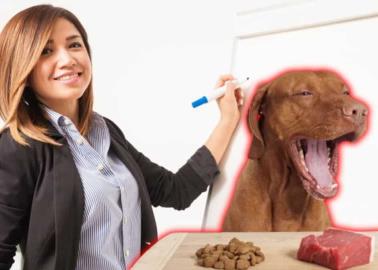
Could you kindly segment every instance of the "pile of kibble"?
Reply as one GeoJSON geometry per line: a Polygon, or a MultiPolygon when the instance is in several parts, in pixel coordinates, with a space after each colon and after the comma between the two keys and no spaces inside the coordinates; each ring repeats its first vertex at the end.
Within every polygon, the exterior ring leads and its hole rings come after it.
{"type": "Polygon", "coordinates": [[[199,249],[196,253],[197,261],[198,265],[205,267],[211,267],[216,269],[235,270],[247,270],[250,266],[254,266],[264,261],[265,257],[260,248],[261,247],[256,246],[251,242],[245,242],[241,241],[236,238],[234,238],[226,245],[219,244],[212,246],[208,244],[204,247],[199,249]]]}

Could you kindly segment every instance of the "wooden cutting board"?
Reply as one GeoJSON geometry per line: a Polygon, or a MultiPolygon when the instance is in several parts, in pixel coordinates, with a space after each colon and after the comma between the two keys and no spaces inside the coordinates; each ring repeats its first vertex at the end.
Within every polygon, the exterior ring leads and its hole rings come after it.
{"type": "MultiPolygon", "coordinates": [[[[218,244],[227,244],[234,236],[242,241],[250,241],[261,248],[266,258],[264,262],[248,269],[265,270],[296,270],[327,269],[327,268],[300,261],[296,259],[296,253],[299,247],[301,239],[310,234],[320,235],[322,233],[316,232],[265,232],[261,233],[173,233],[161,239],[139,259],[132,269],[137,270],[199,270],[214,269],[201,267],[196,264],[195,252],[200,248],[207,244],[213,245],[218,244]]],[[[375,247],[374,258],[373,262],[367,265],[351,268],[357,270],[378,269],[378,249],[375,247]]],[[[370,232],[366,234],[378,237],[378,232],[370,232]]]]}

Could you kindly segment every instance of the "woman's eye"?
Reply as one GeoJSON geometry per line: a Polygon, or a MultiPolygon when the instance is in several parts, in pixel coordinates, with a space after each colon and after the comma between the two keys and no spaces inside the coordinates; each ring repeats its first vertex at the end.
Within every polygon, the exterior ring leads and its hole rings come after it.
{"type": "Polygon", "coordinates": [[[82,46],[79,42],[75,42],[71,44],[70,47],[71,48],[81,48],[82,46]]]}
{"type": "Polygon", "coordinates": [[[345,91],[344,90],[343,95],[350,95],[350,92],[349,91],[345,91]]]}
{"type": "Polygon", "coordinates": [[[44,55],[46,55],[52,52],[52,50],[48,48],[44,48],[41,54],[44,55]]]}

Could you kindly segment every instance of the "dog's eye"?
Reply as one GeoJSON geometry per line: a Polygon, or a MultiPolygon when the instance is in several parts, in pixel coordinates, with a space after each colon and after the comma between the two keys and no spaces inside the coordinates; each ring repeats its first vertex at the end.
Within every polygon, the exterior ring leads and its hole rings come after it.
{"type": "Polygon", "coordinates": [[[345,95],[350,95],[350,92],[348,88],[349,87],[343,86],[342,91],[343,91],[342,94],[345,95]]]}
{"type": "Polygon", "coordinates": [[[312,93],[308,90],[304,90],[295,94],[293,95],[298,96],[312,96],[312,93]]]}

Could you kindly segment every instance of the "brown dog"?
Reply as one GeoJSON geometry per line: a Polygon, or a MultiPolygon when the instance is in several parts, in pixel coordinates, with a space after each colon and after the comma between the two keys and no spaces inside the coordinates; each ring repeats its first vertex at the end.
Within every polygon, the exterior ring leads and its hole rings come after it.
{"type": "Polygon", "coordinates": [[[248,121],[253,137],[249,158],[239,178],[231,204],[226,214],[223,226],[223,231],[307,231],[322,230],[331,224],[323,199],[332,197],[336,194],[338,186],[334,179],[337,173],[338,165],[337,147],[339,143],[346,140],[351,141],[356,140],[365,131],[367,124],[367,108],[349,95],[349,91],[345,83],[335,73],[328,71],[291,71],[280,76],[258,90],[249,108],[248,121]]]}

